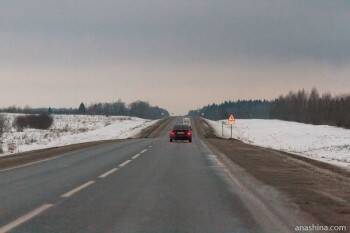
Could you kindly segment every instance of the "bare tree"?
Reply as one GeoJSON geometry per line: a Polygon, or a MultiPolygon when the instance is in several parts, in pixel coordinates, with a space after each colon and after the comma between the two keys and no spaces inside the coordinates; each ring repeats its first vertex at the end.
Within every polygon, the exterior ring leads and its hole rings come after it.
{"type": "Polygon", "coordinates": [[[0,115],[0,138],[1,138],[5,130],[6,120],[4,116],[2,115],[0,115]]]}
{"type": "Polygon", "coordinates": [[[1,114],[0,115],[0,153],[3,153],[2,146],[2,138],[3,134],[7,129],[8,131],[8,122],[5,116],[1,114]]]}
{"type": "Polygon", "coordinates": [[[296,93],[292,92],[285,96],[281,96],[272,103],[271,114],[272,118],[315,124],[324,124],[333,125],[341,127],[350,128],[350,96],[333,97],[330,93],[326,93],[321,96],[315,87],[309,94],[303,90],[296,93]]]}

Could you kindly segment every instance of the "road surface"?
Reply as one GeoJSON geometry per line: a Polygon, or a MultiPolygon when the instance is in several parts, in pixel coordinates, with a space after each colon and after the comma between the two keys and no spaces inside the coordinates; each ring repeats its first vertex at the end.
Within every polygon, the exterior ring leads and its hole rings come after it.
{"type": "Polygon", "coordinates": [[[239,189],[227,181],[221,166],[216,162],[211,153],[196,135],[196,129],[194,129],[193,143],[169,143],[167,133],[174,121],[166,127],[158,138],[136,139],[92,147],[64,154],[56,158],[28,166],[0,172],[0,233],[10,232],[27,233],[105,233],[111,232],[124,233],[232,233],[265,232],[237,195],[239,189]]]}

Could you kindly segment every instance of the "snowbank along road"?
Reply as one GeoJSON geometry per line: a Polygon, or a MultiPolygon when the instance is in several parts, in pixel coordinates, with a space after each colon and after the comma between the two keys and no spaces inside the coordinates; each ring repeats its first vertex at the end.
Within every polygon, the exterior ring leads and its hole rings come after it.
{"type": "MultiPolygon", "coordinates": [[[[224,233],[233,232],[237,233],[294,232],[295,225],[324,224],[319,218],[300,208],[298,204],[287,199],[281,191],[258,180],[248,170],[244,171],[232,160],[222,159],[222,151],[218,150],[212,142],[205,138],[207,126],[197,121],[193,125],[193,143],[168,143],[168,132],[174,124],[183,119],[177,118],[165,123],[154,137],[116,141],[59,154],[56,158],[24,166],[0,171],[0,233],[10,232],[43,233],[60,232],[87,233],[91,232],[154,233],[162,232],[171,233],[224,233]],[[237,176],[233,171],[233,166],[242,176],[237,176]],[[261,195],[260,190],[264,190],[265,195],[261,195]]],[[[348,199],[343,198],[344,203],[348,206],[348,199]]]]}

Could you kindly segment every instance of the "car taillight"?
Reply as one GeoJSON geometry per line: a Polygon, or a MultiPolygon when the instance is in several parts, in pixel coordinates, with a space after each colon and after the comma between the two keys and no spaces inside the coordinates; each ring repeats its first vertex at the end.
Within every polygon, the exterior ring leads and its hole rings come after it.
{"type": "Polygon", "coordinates": [[[171,135],[175,135],[175,131],[171,131],[170,134],[171,135]]]}
{"type": "Polygon", "coordinates": [[[192,131],[188,131],[187,134],[188,136],[192,136],[192,131]]]}

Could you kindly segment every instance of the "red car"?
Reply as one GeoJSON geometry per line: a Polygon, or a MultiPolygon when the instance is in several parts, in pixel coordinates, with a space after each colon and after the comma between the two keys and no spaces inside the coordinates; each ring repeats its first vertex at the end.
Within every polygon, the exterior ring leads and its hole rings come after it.
{"type": "Polygon", "coordinates": [[[192,140],[192,131],[190,127],[191,126],[185,125],[175,125],[173,129],[169,134],[170,142],[172,142],[178,140],[185,140],[190,142],[191,144],[192,140]]]}

